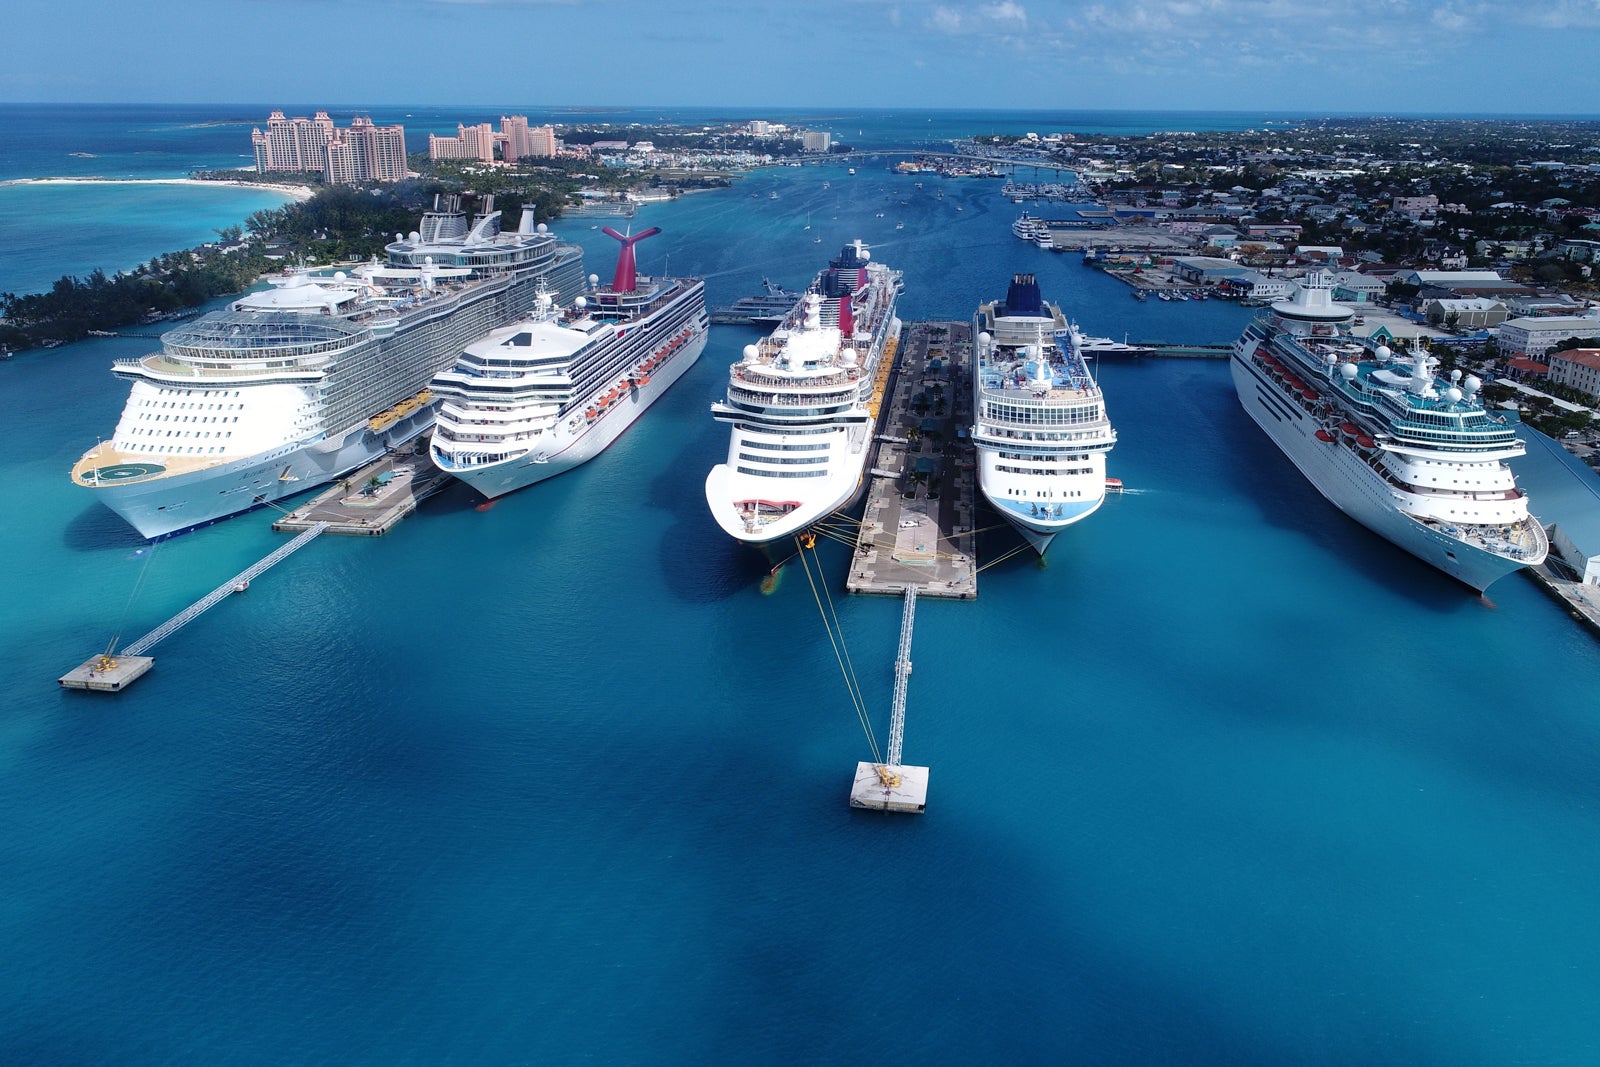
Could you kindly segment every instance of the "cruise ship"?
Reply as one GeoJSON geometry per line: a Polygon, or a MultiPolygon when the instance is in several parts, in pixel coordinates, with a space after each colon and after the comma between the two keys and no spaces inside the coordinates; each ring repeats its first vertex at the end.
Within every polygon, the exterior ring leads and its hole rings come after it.
{"type": "Polygon", "coordinates": [[[607,227],[602,231],[622,243],[612,283],[602,288],[592,276],[590,289],[560,310],[547,292],[540,292],[534,315],[469,345],[452,368],[435,375],[429,389],[440,402],[429,452],[435,464],[491,499],[572,469],[604,450],[697,361],[705,345],[708,325],[701,279],[640,276],[633,246],[661,231],[657,226],[631,236],[607,227]]]}
{"type": "Polygon", "coordinates": [[[1081,347],[1081,336],[1057,306],[1044,302],[1035,276],[1020,273],[1011,280],[1004,300],[981,304],[974,317],[974,423],[972,439],[977,451],[980,490],[988,501],[1042,557],[1056,534],[1093,513],[1103,503],[1106,489],[1106,455],[1117,442],[1102,396],[1081,347]]]}
{"type": "Polygon", "coordinates": [[[1403,354],[1361,343],[1348,332],[1355,312],[1331,300],[1332,275],[1320,271],[1307,277],[1292,299],[1273,303],[1246,328],[1229,359],[1236,391],[1245,410],[1326,499],[1377,534],[1480,592],[1506,573],[1542,562],[1549,548],[1545,530],[1529,513],[1527,497],[1516,485],[1508,461],[1525,450],[1505,418],[1484,409],[1479,378],[1453,370],[1448,383],[1434,374],[1435,360],[1421,350],[1403,354]]]}
{"type": "Polygon", "coordinates": [[[455,196],[440,196],[414,232],[387,245],[387,259],[325,276],[297,270],[271,280],[272,285],[163,334],[160,352],[114,363],[113,373],[132,383],[128,400],[111,438],[85,453],[70,475],[149,540],[159,540],[281,499],[344,475],[428,429],[435,417],[428,381],[453,362],[469,342],[532,312],[541,285],[561,298],[582,291],[582,250],[557,240],[525,210],[518,231],[502,232],[492,197],[470,218],[455,196]]]}
{"type": "Polygon", "coordinates": [[[714,419],[732,426],[727,461],[712,468],[704,485],[708,506],[717,524],[733,538],[752,545],[767,545],[797,533],[851,501],[859,491],[880,400],[902,326],[894,311],[901,287],[901,273],[870,261],[869,249],[858,239],[833,258],[779,327],[760,342],[746,347],[740,360],[731,366],[726,399],[711,406],[714,419]]]}

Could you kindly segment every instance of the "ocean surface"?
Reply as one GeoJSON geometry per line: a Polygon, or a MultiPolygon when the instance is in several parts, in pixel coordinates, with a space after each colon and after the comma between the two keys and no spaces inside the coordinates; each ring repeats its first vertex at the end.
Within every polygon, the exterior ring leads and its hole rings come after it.
{"type": "MultiPolygon", "coordinates": [[[[0,630],[10,654],[0,728],[0,1060],[10,1063],[842,1063],[883,1056],[926,1064],[1590,1064],[1600,1058],[1600,717],[1593,699],[1600,645],[1521,575],[1479,598],[1354,524],[1324,502],[1239,409],[1222,361],[1148,359],[1099,367],[1119,441],[1108,466],[1131,490],[1055,541],[1047,565],[1020,556],[983,571],[976,602],[919,601],[904,754],[932,771],[928,813],[913,818],[848,809],[855,762],[870,757],[804,575],[788,570],[764,593],[762,563],[724,538],[706,514],[702,480],[728,443],[707,409],[752,329],[716,326],[700,363],[610,450],[583,468],[480,509],[464,486],[440,493],[383,539],[323,537],[155,648],[155,670],[122,695],[65,693],[54,679],[96,652],[134,639],[284,542],[256,512],[151,548],[66,477],[76,457],[114,427],[127,392],[107,368],[153,342],[106,338],[0,362],[10,455],[0,471],[0,630]]],[[[918,179],[840,166],[764,170],[726,190],[644,208],[632,224],[664,229],[638,247],[641,270],[704,274],[712,303],[808,279],[841,244],[858,237],[905,276],[904,319],[963,319],[1026,270],[1091,333],[1196,343],[1231,341],[1248,313],[1220,302],[1138,303],[1113,279],[1011,237],[1016,211],[994,181],[918,179]]],[[[825,544],[821,557],[880,738],[886,732],[900,602],[843,595],[844,552],[825,544]]],[[[615,248],[589,218],[554,227],[586,248],[588,271],[609,275],[615,248]]],[[[171,156],[221,156],[214,127],[196,121],[195,141],[165,140],[171,156]]],[[[993,560],[1013,545],[996,529],[979,546],[993,560]]]]}

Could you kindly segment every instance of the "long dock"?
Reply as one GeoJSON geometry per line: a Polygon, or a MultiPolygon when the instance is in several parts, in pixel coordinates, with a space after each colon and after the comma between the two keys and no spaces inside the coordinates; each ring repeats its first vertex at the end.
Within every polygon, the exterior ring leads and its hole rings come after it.
{"type": "Polygon", "coordinates": [[[57,680],[65,688],[112,692],[120,691],[153,667],[154,659],[145,655],[153,646],[231,595],[247,590],[250,582],[327,530],[327,523],[317,523],[248,568],[236,575],[147,634],[124,647],[122,651],[98,654],[57,680]]]}
{"type": "Polygon", "coordinates": [[[869,458],[871,479],[846,587],[852,593],[899,595],[914,585],[921,596],[967,599],[976,598],[975,477],[973,454],[964,429],[971,425],[971,324],[955,322],[908,323],[880,421],[874,452],[869,458]]]}
{"type": "Polygon", "coordinates": [[[386,455],[332,486],[307,503],[275,521],[272,529],[281,532],[300,532],[319,524],[324,525],[327,533],[350,536],[381,536],[417,508],[419,503],[448,483],[450,476],[433,465],[426,457],[425,437],[417,440],[411,450],[386,455]]]}

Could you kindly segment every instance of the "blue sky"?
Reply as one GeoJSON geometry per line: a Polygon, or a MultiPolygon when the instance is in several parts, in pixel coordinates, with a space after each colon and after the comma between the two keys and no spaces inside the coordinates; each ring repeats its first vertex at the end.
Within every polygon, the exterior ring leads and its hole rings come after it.
{"type": "Polygon", "coordinates": [[[196,102],[325,101],[328,105],[435,104],[1011,108],[1260,109],[1326,112],[1600,113],[1600,0],[1533,0],[1521,4],[1455,0],[690,0],[29,0],[9,0],[0,100],[15,102],[196,102]]]}

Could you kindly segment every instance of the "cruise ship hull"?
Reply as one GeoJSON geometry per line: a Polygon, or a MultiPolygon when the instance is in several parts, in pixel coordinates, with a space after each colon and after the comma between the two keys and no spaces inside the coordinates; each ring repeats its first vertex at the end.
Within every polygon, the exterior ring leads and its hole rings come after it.
{"type": "Polygon", "coordinates": [[[434,421],[433,407],[424,407],[376,434],[363,424],[339,438],[296,443],[206,469],[160,478],[135,479],[124,484],[102,479],[96,487],[97,498],[147,539],[155,542],[215,523],[237,514],[274,503],[348,474],[425,431],[434,421]]]}
{"type": "Polygon", "coordinates": [[[1246,412],[1323,496],[1351,518],[1407,552],[1481,593],[1497,579],[1522,567],[1523,563],[1460,541],[1411,518],[1404,510],[1406,498],[1377,476],[1350,448],[1317,439],[1318,422],[1308,413],[1285,399],[1280,389],[1248,362],[1249,353],[1236,350],[1229,360],[1238,398],[1246,412]]]}
{"type": "Polygon", "coordinates": [[[852,503],[861,493],[870,425],[841,444],[839,448],[852,458],[836,460],[830,465],[828,483],[822,487],[808,487],[805,495],[809,498],[781,517],[754,527],[742,521],[733,502],[751,498],[751,493],[772,491],[753,482],[746,488],[740,488],[741,477],[727,464],[720,464],[708,474],[705,490],[708,505],[719,526],[731,537],[753,546],[767,546],[791,538],[852,503]]]}
{"type": "Polygon", "coordinates": [[[491,500],[573,469],[604,451],[683,375],[695,364],[704,348],[708,335],[702,330],[651,373],[648,382],[632,386],[621,400],[600,413],[592,422],[585,419],[581,411],[576,411],[545,434],[538,445],[523,456],[490,466],[457,469],[441,464],[442,468],[491,500]]]}

